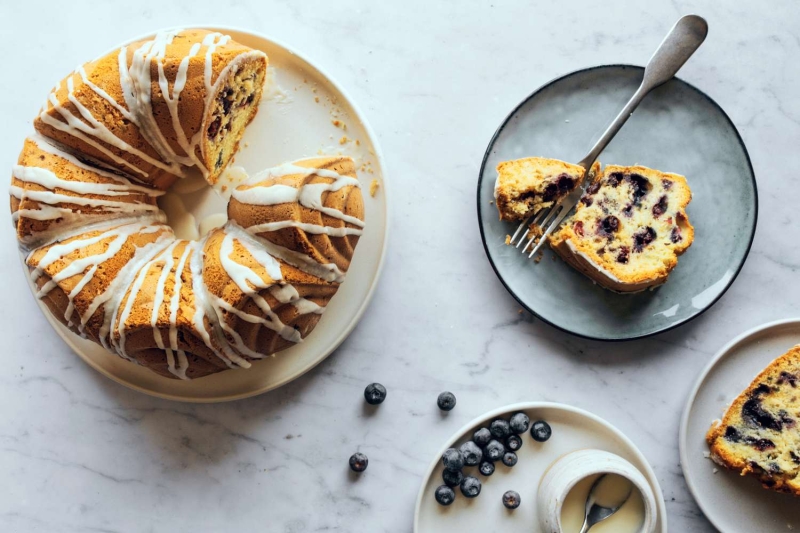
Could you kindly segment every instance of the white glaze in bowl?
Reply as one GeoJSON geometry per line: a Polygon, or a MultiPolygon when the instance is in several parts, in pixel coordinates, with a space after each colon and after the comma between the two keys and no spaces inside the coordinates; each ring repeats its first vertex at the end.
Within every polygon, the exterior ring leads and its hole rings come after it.
{"type": "Polygon", "coordinates": [[[641,494],[644,505],[644,523],[639,532],[644,533],[652,533],[656,526],[656,500],[648,482],[639,470],[629,462],[615,454],[605,451],[593,449],[576,450],[563,456],[553,463],[542,478],[537,495],[538,517],[543,533],[562,533],[561,512],[568,493],[582,480],[597,474],[616,474],[628,479],[641,494]]]}

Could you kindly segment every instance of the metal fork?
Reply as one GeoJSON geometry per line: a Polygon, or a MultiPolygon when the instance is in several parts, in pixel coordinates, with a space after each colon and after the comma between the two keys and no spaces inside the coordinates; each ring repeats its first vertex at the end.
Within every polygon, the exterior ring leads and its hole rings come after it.
{"type": "MultiPolygon", "coordinates": [[[[641,84],[622,110],[612,122],[586,156],[577,164],[584,168],[584,187],[587,183],[589,171],[599,155],[618,132],[641,102],[650,91],[671,79],[703,42],[708,32],[707,22],[701,17],[696,15],[688,15],[679,19],[647,64],[641,84]]],[[[529,259],[537,252],[550,235],[562,222],[578,203],[585,190],[581,187],[576,187],[573,191],[549,208],[542,209],[521,223],[509,242],[519,248],[522,243],[526,242],[522,250],[523,254],[540,234],[541,236],[528,255],[529,259]],[[533,235],[526,241],[527,233],[526,228],[530,228],[533,235]]]]}

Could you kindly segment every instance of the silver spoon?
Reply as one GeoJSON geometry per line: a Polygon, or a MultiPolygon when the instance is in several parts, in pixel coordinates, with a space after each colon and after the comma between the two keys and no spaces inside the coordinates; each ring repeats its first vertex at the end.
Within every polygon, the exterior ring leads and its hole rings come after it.
{"type": "Polygon", "coordinates": [[[606,507],[596,504],[595,491],[607,474],[603,474],[593,483],[588,494],[585,506],[585,518],[580,533],[585,533],[596,524],[608,518],[618,511],[630,498],[633,488],[633,484],[629,485],[628,491],[624,498],[617,504],[613,507],[606,507]]]}

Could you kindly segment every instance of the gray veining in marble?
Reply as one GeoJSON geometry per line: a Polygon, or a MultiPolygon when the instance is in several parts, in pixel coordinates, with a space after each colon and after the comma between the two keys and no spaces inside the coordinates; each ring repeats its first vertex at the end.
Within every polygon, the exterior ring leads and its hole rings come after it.
{"type": "Polygon", "coordinates": [[[0,530],[9,531],[217,531],[246,528],[291,533],[318,531],[409,531],[422,472],[441,443],[462,424],[489,409],[524,400],[560,401],[591,410],[619,427],[641,448],[657,472],[666,496],[671,531],[695,533],[713,531],[688,494],[678,462],[677,431],[685,396],[708,359],[731,337],[762,322],[796,315],[800,296],[796,168],[800,168],[799,7],[794,0],[769,2],[626,2],[622,0],[541,2],[386,2],[164,1],[76,2],[3,2],[0,6],[6,75],[0,79],[0,164],[9,170],[44,96],[59,76],[123,39],[166,26],[205,23],[246,27],[291,44],[324,67],[356,98],[381,140],[393,184],[393,231],[384,275],[368,314],[340,349],[314,371],[276,392],[227,405],[185,405],[151,398],[127,390],[94,372],[67,349],[41,316],[21,276],[10,224],[0,235],[4,293],[0,316],[4,360],[0,389],[0,530]],[[492,273],[479,239],[474,198],[478,167],[488,140],[506,114],[537,86],[565,72],[600,63],[643,63],[678,16],[692,11],[706,16],[711,29],[705,44],[682,71],[682,77],[712,96],[729,114],[747,143],[759,183],[761,213],[752,255],[732,288],[711,310],[688,325],[654,338],[623,344],[605,344],[573,338],[523,314],[492,273]],[[388,386],[389,398],[378,410],[363,408],[362,387],[376,379],[388,386]],[[358,479],[348,474],[347,457],[359,448],[370,456],[369,470],[358,479]],[[456,393],[459,405],[447,417],[438,414],[435,396],[446,388],[456,393]]]}

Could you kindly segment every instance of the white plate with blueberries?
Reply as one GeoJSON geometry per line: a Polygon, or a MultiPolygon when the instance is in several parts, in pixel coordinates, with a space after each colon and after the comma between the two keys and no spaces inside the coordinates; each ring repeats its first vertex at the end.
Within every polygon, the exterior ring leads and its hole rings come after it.
{"type": "Polygon", "coordinates": [[[504,286],[519,303],[536,316],[559,329],[587,338],[602,340],[626,340],[649,336],[682,325],[711,307],[735,280],[750,250],[757,219],[757,187],[749,156],[739,133],[724,111],[705,92],[675,77],[649,94],[598,159],[604,164],[639,165],[685,176],[693,194],[686,212],[695,229],[694,241],[661,287],[632,294],[619,294],[602,288],[558,258],[546,246],[543,258],[536,264],[503,240],[513,234],[519,222],[500,222],[494,195],[497,163],[536,155],[577,163],[634,92],[642,79],[643,69],[637,66],[609,65],[580,70],[551,81],[530,95],[506,118],[489,143],[480,171],[477,195],[479,225],[487,257],[504,286]]]}
{"type": "Polygon", "coordinates": [[[637,479],[642,491],[634,490],[616,514],[592,528],[592,533],[635,533],[646,532],[663,533],[667,532],[666,511],[662,493],[654,472],[636,446],[618,430],[602,419],[588,412],[562,404],[543,402],[531,402],[511,405],[487,413],[470,422],[446,442],[428,468],[417,499],[414,522],[414,533],[450,531],[470,532],[502,530],[506,532],[557,531],[564,533],[579,533],[583,520],[584,503],[592,485],[602,473],[619,472],[627,478],[637,479]]]}

